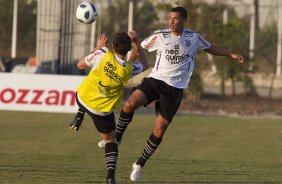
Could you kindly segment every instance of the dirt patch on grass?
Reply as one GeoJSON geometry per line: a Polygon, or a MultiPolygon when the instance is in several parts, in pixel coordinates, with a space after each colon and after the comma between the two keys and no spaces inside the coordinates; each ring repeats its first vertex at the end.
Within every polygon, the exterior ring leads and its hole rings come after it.
{"type": "Polygon", "coordinates": [[[179,111],[184,112],[196,113],[219,114],[226,114],[247,115],[269,115],[282,116],[282,99],[271,99],[263,97],[256,97],[240,95],[232,96],[224,96],[212,94],[206,94],[202,96],[201,100],[197,101],[190,101],[184,100],[179,111]]]}

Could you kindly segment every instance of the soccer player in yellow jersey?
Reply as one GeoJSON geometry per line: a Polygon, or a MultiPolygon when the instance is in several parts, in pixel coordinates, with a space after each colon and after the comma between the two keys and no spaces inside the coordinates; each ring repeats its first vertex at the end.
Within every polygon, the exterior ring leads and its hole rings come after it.
{"type": "Polygon", "coordinates": [[[127,82],[133,73],[133,68],[138,68],[138,70],[134,72],[135,74],[142,71],[148,66],[146,58],[138,42],[137,34],[133,31],[128,33],[118,33],[114,35],[112,46],[112,51],[105,46],[107,42],[108,38],[105,34],[100,35],[97,42],[97,47],[85,57],[81,58],[77,65],[80,70],[91,66],[92,68],[88,75],[80,85],[77,90],[76,98],[79,110],[74,120],[70,126],[71,129],[77,130],[81,124],[85,112],[91,117],[96,128],[101,135],[106,144],[105,145],[105,157],[107,164],[107,176],[106,180],[107,184],[116,184],[115,177],[116,164],[118,157],[118,148],[115,139],[115,130],[116,128],[115,117],[112,109],[120,109],[123,96],[124,88],[127,82]],[[131,55],[128,61],[125,61],[126,54],[132,49],[131,55]],[[137,57],[142,63],[132,63],[137,57]]]}

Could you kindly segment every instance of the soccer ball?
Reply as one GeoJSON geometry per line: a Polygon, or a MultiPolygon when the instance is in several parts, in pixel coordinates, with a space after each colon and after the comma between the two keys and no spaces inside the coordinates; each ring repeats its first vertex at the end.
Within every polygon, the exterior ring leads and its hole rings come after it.
{"type": "Polygon", "coordinates": [[[76,12],[76,18],[81,22],[86,24],[90,24],[90,23],[94,22],[98,15],[98,12],[96,7],[94,3],[88,2],[83,2],[78,5],[76,12]]]}

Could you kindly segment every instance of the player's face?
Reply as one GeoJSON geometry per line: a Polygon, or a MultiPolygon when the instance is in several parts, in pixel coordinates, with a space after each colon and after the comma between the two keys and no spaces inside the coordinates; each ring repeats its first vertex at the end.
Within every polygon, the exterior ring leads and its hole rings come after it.
{"type": "Polygon", "coordinates": [[[184,28],[184,24],[186,19],[183,19],[180,14],[179,12],[169,12],[168,17],[168,24],[170,31],[176,35],[177,35],[181,34],[184,28]]]}

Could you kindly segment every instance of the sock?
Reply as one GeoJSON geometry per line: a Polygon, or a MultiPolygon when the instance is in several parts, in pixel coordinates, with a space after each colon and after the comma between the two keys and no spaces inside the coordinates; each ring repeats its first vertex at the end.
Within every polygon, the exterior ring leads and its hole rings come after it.
{"type": "Polygon", "coordinates": [[[118,150],[117,143],[115,142],[110,142],[105,145],[105,157],[107,164],[107,172],[108,172],[107,176],[107,180],[110,179],[115,180],[115,176],[116,164],[118,157],[118,150]]]}
{"type": "Polygon", "coordinates": [[[152,133],[148,139],[143,151],[140,158],[137,160],[136,164],[140,165],[142,167],[144,166],[146,162],[158,147],[162,140],[162,138],[159,138],[155,137],[153,133],[152,133]]]}
{"type": "Polygon", "coordinates": [[[131,113],[127,113],[123,111],[123,108],[120,113],[120,118],[119,116],[118,122],[116,126],[116,133],[115,137],[117,142],[121,142],[122,137],[128,125],[132,120],[134,113],[135,112],[131,113]]]}
{"type": "Polygon", "coordinates": [[[81,108],[79,108],[77,113],[75,117],[75,119],[79,119],[77,120],[83,121],[85,113],[81,108]]]}

